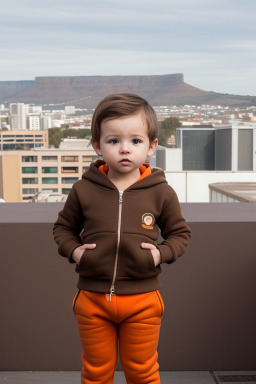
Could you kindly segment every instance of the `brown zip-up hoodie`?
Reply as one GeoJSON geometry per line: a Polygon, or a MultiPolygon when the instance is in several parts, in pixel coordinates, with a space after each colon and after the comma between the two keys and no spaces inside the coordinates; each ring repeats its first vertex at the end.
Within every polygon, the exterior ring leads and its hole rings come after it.
{"type": "Polygon", "coordinates": [[[120,193],[116,187],[98,168],[103,162],[99,161],[92,163],[89,170],[83,174],[82,178],[73,185],[63,209],[54,225],[54,238],[58,245],[59,254],[73,262],[72,253],[75,248],[86,243],[96,243],[96,248],[85,250],[76,269],[79,274],[78,289],[104,293],[127,294],[134,294],[152,291],[160,288],[158,274],[162,271],[160,266],[155,267],[153,257],[150,250],[141,249],[141,243],[145,242],[153,244],[159,249],[162,263],[171,263],[184,253],[190,237],[191,232],[181,213],[180,206],[176,193],[168,184],[163,171],[158,169],[153,169],[150,175],[127,188],[124,192],[120,193]],[[159,232],[159,227],[164,241],[157,243],[159,232]]]}

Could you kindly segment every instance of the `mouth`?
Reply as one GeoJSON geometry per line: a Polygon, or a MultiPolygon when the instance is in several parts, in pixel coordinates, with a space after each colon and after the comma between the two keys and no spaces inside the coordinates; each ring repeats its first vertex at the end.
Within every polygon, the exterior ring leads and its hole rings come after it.
{"type": "Polygon", "coordinates": [[[132,162],[127,158],[123,158],[120,162],[120,163],[125,164],[129,164],[132,162]]]}

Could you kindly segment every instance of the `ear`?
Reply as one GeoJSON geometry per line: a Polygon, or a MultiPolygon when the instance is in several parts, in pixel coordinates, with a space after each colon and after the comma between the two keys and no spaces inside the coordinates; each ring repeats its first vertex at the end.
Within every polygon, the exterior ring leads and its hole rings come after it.
{"type": "Polygon", "coordinates": [[[149,148],[148,152],[148,156],[152,156],[155,152],[156,148],[158,144],[158,139],[156,139],[152,141],[149,148]]]}
{"type": "Polygon", "coordinates": [[[101,154],[100,143],[96,141],[93,139],[91,139],[91,142],[94,149],[97,154],[97,155],[101,156],[101,154]]]}

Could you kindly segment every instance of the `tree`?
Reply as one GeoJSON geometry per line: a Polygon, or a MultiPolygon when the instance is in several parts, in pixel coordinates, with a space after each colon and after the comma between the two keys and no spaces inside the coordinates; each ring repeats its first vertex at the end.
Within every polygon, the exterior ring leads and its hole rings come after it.
{"type": "Polygon", "coordinates": [[[60,143],[61,141],[62,135],[61,128],[55,127],[51,128],[49,128],[48,131],[49,141],[49,145],[53,145],[55,148],[59,148],[60,143]]]}
{"type": "Polygon", "coordinates": [[[60,143],[62,138],[72,137],[77,138],[83,138],[81,139],[87,138],[90,134],[90,129],[79,129],[61,128],[56,127],[48,129],[49,139],[49,145],[54,145],[55,148],[59,148],[60,143]]]}
{"type": "Polygon", "coordinates": [[[167,147],[175,147],[176,145],[176,129],[181,126],[181,124],[178,118],[174,117],[169,117],[162,121],[159,125],[159,132],[158,136],[159,144],[164,146],[167,147]],[[172,135],[174,139],[174,143],[172,143],[172,135]]]}

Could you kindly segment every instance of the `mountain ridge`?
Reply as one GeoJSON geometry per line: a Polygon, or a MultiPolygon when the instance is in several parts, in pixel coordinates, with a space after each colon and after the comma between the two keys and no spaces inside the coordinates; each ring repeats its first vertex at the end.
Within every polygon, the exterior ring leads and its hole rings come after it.
{"type": "Polygon", "coordinates": [[[223,94],[210,91],[205,91],[201,89],[184,82],[184,76],[181,72],[176,74],[155,75],[111,76],[57,76],[37,77],[33,80],[7,81],[0,81],[0,103],[21,102],[47,105],[50,104],[64,104],[68,105],[72,102],[76,107],[91,108],[95,108],[99,101],[108,94],[126,92],[139,94],[147,99],[153,106],[166,105],[180,105],[189,104],[200,105],[204,104],[238,106],[249,106],[256,105],[256,96],[246,96],[223,94]]]}

